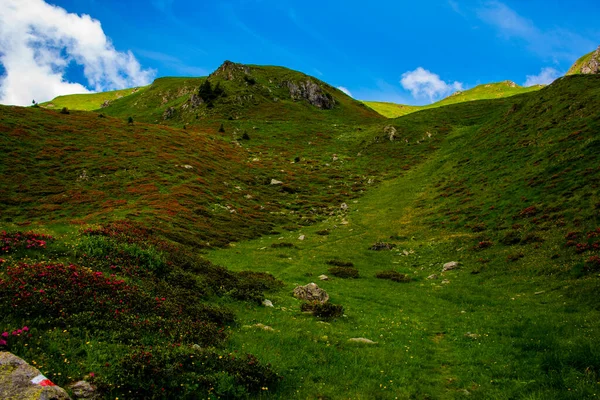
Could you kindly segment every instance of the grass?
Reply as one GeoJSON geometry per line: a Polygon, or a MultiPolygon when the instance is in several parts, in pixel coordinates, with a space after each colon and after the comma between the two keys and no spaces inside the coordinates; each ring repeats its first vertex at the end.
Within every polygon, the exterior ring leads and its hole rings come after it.
{"type": "Polygon", "coordinates": [[[301,100],[274,100],[265,94],[270,72],[280,81],[307,78],[285,69],[250,67],[250,73],[227,79],[218,74],[207,78],[223,85],[228,96],[202,109],[202,119],[188,113],[151,125],[169,107],[182,108],[202,79],[161,79],[144,91],[113,102],[102,119],[96,113],[72,111],[68,116],[50,109],[3,107],[0,125],[1,174],[12,178],[0,181],[1,225],[10,232],[29,230],[52,235],[45,248],[19,248],[1,257],[0,276],[3,306],[0,327],[11,331],[27,326],[33,336],[11,336],[10,350],[41,365],[41,370],[62,386],[94,373],[106,398],[196,398],[201,394],[211,398],[434,399],[579,399],[596,397],[600,375],[600,348],[598,344],[598,260],[600,229],[598,109],[600,77],[584,76],[566,77],[541,90],[510,97],[457,103],[386,120],[323,86],[339,102],[338,109],[321,110],[301,100]],[[57,285],[67,284],[73,271],[103,299],[97,319],[90,316],[88,286],[65,286],[65,303],[46,307],[60,314],[41,316],[34,303],[14,308],[6,302],[20,294],[12,277],[22,276],[27,285],[44,284],[38,269],[58,263],[77,266],[72,270],[56,267],[57,285]],[[305,304],[291,296],[294,286],[315,282],[330,294],[331,308],[305,304]],[[119,321],[108,317],[120,299],[129,303],[119,321]],[[329,268],[350,268],[351,280],[329,274],[329,268]],[[256,102],[237,104],[236,93],[255,96],[256,102]],[[441,273],[444,262],[459,261],[459,269],[441,273]],[[387,126],[396,128],[396,139],[390,141],[387,126]],[[351,338],[366,338],[375,343],[351,342],[351,338]],[[260,306],[266,297],[275,307],[260,306]]]}
{"type": "Polygon", "coordinates": [[[509,81],[493,83],[479,85],[471,89],[457,92],[441,100],[429,105],[421,106],[411,106],[392,103],[363,101],[363,103],[387,118],[397,118],[418,111],[440,107],[448,105],[478,100],[482,100],[503,98],[538,90],[543,86],[538,85],[529,87],[521,87],[509,81]]]}
{"type": "Polygon", "coordinates": [[[69,110],[76,110],[91,111],[101,109],[106,102],[112,102],[124,97],[143,91],[148,87],[142,87],[140,88],[133,88],[113,91],[89,94],[80,94],[60,96],[49,102],[41,103],[40,106],[46,108],[60,110],[65,107],[69,110]]]}

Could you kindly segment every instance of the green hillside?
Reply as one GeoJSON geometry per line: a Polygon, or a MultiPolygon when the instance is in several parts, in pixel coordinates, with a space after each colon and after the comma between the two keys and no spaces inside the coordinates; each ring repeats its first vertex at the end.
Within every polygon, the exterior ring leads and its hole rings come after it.
{"type": "Polygon", "coordinates": [[[147,87],[142,87],[140,88],[135,88],[112,91],[106,92],[86,94],[80,94],[60,96],[49,102],[41,103],[40,106],[46,108],[60,110],[65,107],[70,110],[79,110],[90,111],[102,108],[114,101],[138,92],[143,92],[147,87]]]}
{"type": "Polygon", "coordinates": [[[11,179],[0,180],[0,334],[27,327],[27,333],[9,335],[5,349],[36,363],[44,374],[63,387],[84,378],[98,385],[102,398],[419,399],[584,399],[596,396],[600,374],[599,316],[600,262],[600,117],[600,75],[579,75],[562,78],[542,89],[513,87],[505,83],[477,87],[442,101],[447,103],[388,120],[323,82],[288,69],[226,63],[207,78],[163,78],[94,112],[40,108],[0,107],[0,174],[11,179]],[[291,295],[296,286],[315,282],[331,296],[326,306],[300,301],[291,295]],[[443,265],[453,260],[459,264],[444,272],[443,265]]]}
{"type": "Polygon", "coordinates": [[[510,81],[479,85],[469,90],[457,92],[444,99],[426,106],[410,106],[391,103],[373,102],[367,101],[363,102],[368,106],[382,115],[391,118],[395,118],[409,114],[417,111],[439,107],[447,105],[477,100],[494,99],[512,96],[538,90],[542,88],[540,85],[528,87],[522,87],[510,81]]]}

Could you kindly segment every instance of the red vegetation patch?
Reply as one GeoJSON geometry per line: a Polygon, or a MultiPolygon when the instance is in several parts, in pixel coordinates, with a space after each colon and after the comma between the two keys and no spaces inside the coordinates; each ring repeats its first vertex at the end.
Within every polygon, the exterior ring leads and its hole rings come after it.
{"type": "Polygon", "coordinates": [[[53,240],[53,236],[31,232],[18,232],[8,233],[5,231],[0,232],[0,251],[7,253],[20,248],[31,249],[36,249],[45,248],[47,241],[53,240]]]}

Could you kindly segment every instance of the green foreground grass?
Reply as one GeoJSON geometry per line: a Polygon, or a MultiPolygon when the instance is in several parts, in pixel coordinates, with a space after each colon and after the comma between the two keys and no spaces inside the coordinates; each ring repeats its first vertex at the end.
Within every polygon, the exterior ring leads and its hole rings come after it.
{"type": "MultiPolygon", "coordinates": [[[[232,347],[242,347],[278,367],[285,379],[273,398],[326,399],[475,399],[573,399],[594,398],[600,390],[597,373],[600,360],[598,309],[578,302],[571,294],[583,287],[598,289],[598,279],[553,278],[533,272],[543,263],[549,263],[551,254],[530,245],[523,249],[529,257],[517,264],[506,262],[506,247],[475,252],[470,249],[477,235],[432,228],[425,224],[415,207],[415,199],[428,199],[434,189],[426,182],[439,166],[434,162],[428,162],[398,178],[386,181],[350,206],[347,215],[340,214],[321,224],[279,236],[238,243],[232,248],[209,252],[209,259],[232,269],[270,272],[287,283],[285,290],[270,294],[275,308],[239,307],[240,325],[266,324],[276,331],[238,328],[233,332],[232,347]],[[331,295],[331,302],[345,306],[345,316],[328,323],[300,312],[300,302],[291,296],[293,286],[315,281],[331,295]],[[341,279],[330,276],[330,281],[319,281],[318,275],[328,274],[326,262],[334,258],[353,262],[360,272],[360,279],[341,279]],[[398,283],[374,278],[377,272],[391,269],[410,275],[411,283],[398,283]],[[392,251],[375,252],[367,249],[375,242],[389,239],[394,236],[399,247],[392,251]],[[449,261],[460,261],[460,269],[441,274],[442,264],[449,261]],[[363,337],[376,341],[375,345],[351,344],[348,338],[363,337]],[[297,248],[284,250],[272,248],[271,243],[292,242],[297,248]],[[332,232],[324,237],[316,233],[325,229],[332,232]],[[485,258],[490,262],[487,267],[480,261],[485,258]],[[440,279],[426,279],[436,273],[440,279]]],[[[450,156],[455,149],[446,147],[440,158],[450,156]]]]}

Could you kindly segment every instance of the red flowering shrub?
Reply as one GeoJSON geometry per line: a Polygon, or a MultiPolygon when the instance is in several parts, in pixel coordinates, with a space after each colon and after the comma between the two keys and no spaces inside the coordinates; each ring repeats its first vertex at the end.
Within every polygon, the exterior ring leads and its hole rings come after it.
{"type": "Polygon", "coordinates": [[[48,235],[31,232],[16,232],[8,233],[5,231],[0,232],[0,252],[8,253],[18,249],[34,249],[45,248],[48,241],[53,240],[53,237],[48,235]]]}
{"type": "Polygon", "coordinates": [[[472,248],[475,250],[480,250],[488,248],[492,246],[493,244],[493,242],[485,240],[483,241],[477,242],[479,243],[472,248]]]}
{"type": "Polygon", "coordinates": [[[589,272],[599,271],[600,269],[600,257],[598,256],[591,256],[586,260],[585,264],[585,270],[589,272]]]}

